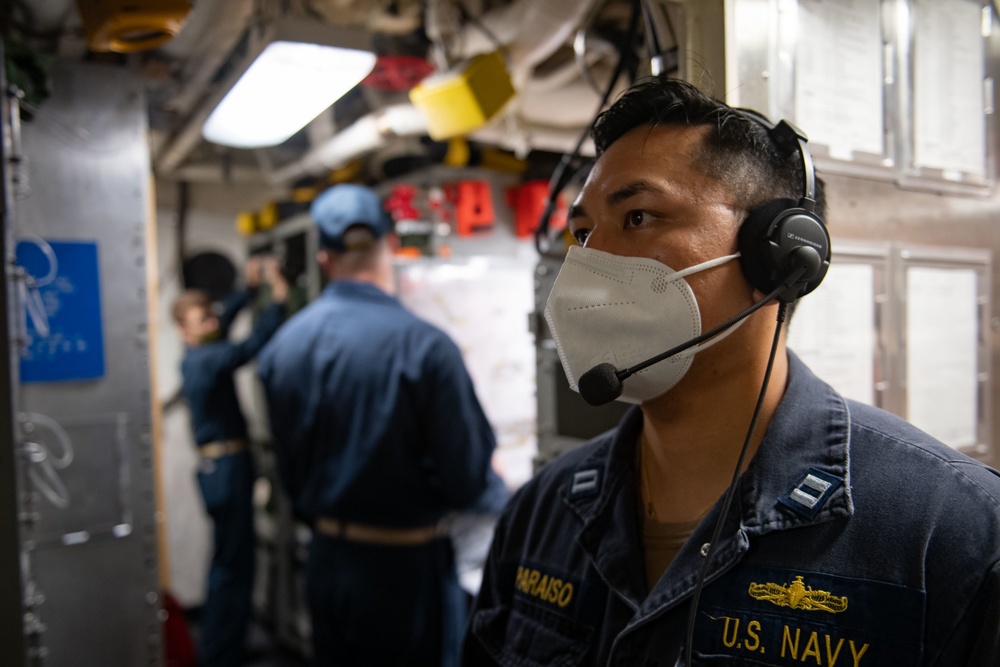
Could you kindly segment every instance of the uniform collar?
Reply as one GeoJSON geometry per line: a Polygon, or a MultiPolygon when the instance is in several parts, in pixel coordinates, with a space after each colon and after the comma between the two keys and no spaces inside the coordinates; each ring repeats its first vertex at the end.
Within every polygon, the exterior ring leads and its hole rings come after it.
{"type": "Polygon", "coordinates": [[[847,517],[854,513],[850,484],[850,414],[845,400],[827,384],[818,379],[794,353],[788,352],[789,380],[787,389],[769,425],[762,443],[741,481],[740,495],[744,526],[750,536],[847,517]]]}
{"type": "Polygon", "coordinates": [[[635,445],[642,427],[642,414],[637,406],[628,410],[616,430],[604,436],[584,459],[571,470],[565,486],[563,501],[584,522],[576,538],[579,545],[591,555],[594,566],[609,585],[631,607],[637,611],[646,594],[635,486],[634,461],[635,445]]]}
{"type": "MultiPolygon", "coordinates": [[[[718,562],[731,562],[747,549],[747,537],[850,516],[853,512],[849,474],[849,448],[850,418],[845,400],[819,379],[790,351],[788,387],[770,423],[761,446],[740,481],[740,492],[729,517],[739,508],[740,526],[731,518],[726,522],[742,534],[719,554],[718,562]]],[[[628,410],[615,431],[601,438],[591,452],[572,469],[566,483],[563,500],[584,523],[576,540],[593,558],[593,562],[607,582],[635,609],[647,595],[642,572],[635,480],[635,448],[644,420],[638,407],[628,410]]],[[[712,533],[722,503],[721,498],[692,536],[692,543],[699,544],[712,533]]],[[[693,545],[687,545],[673,564],[687,571],[693,545]]],[[[690,588],[691,581],[679,582],[674,596],[690,588]]],[[[724,540],[733,540],[733,531],[726,530],[724,540]]]]}
{"type": "Polygon", "coordinates": [[[387,293],[377,286],[371,283],[363,281],[344,279],[330,281],[324,289],[324,294],[331,296],[354,298],[363,298],[387,300],[395,302],[396,298],[387,293]]]}
{"type": "Polygon", "coordinates": [[[629,483],[635,469],[635,446],[642,429],[643,417],[640,408],[633,406],[627,410],[615,431],[602,437],[597,446],[573,469],[564,498],[569,507],[586,523],[600,516],[608,507],[614,495],[624,487],[633,488],[629,483]]]}
{"type": "MultiPolygon", "coordinates": [[[[744,525],[752,535],[851,515],[853,511],[849,475],[850,416],[845,400],[817,377],[789,350],[789,377],[787,389],[770,423],[760,448],[740,481],[744,525]],[[812,496],[817,502],[802,497],[801,493],[812,496]]],[[[602,442],[574,468],[564,500],[586,522],[597,517],[611,506],[612,496],[624,486],[632,488],[635,448],[643,423],[642,411],[635,407],[627,411],[613,435],[602,442]]]]}

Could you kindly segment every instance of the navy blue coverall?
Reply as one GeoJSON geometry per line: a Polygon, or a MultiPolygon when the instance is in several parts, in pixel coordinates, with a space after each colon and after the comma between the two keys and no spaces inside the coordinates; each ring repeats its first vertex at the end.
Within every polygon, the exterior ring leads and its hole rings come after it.
{"type": "MultiPolygon", "coordinates": [[[[207,511],[214,523],[213,555],[208,578],[208,588],[200,623],[201,665],[226,667],[242,664],[244,647],[250,616],[255,563],[252,490],[256,474],[250,451],[203,460],[196,476],[207,511]]],[[[220,337],[218,341],[187,348],[181,364],[182,390],[189,406],[195,442],[200,447],[212,442],[247,439],[247,425],[239,404],[233,377],[236,370],[254,357],[279,327],[284,313],[284,305],[273,304],[262,312],[250,336],[239,343],[227,340],[230,327],[238,313],[251,299],[252,291],[240,291],[228,299],[220,318],[220,337]]]]}
{"type": "MultiPolygon", "coordinates": [[[[278,466],[298,516],[312,526],[320,517],[391,529],[417,528],[435,524],[454,511],[472,506],[485,493],[495,439],[456,344],[443,332],[407,311],[397,300],[369,283],[335,280],[318,299],[290,319],[262,353],[257,366],[265,388],[278,466]]],[[[454,665],[467,608],[456,575],[452,545],[447,535],[416,546],[385,545],[333,537],[314,530],[304,580],[312,621],[314,660],[317,665],[454,665]]]]}
{"type": "MultiPolygon", "coordinates": [[[[984,667],[1000,665],[1000,473],[948,447],[890,413],[842,398],[789,352],[789,384],[756,455],[743,475],[710,564],[693,628],[693,665],[821,665],[825,667],[984,667]]],[[[639,408],[631,408],[617,428],[554,460],[516,493],[500,518],[465,643],[463,665],[672,667],[680,664],[693,589],[721,509],[718,501],[650,591],[645,580],[634,456],[644,420],[639,408]]]]}

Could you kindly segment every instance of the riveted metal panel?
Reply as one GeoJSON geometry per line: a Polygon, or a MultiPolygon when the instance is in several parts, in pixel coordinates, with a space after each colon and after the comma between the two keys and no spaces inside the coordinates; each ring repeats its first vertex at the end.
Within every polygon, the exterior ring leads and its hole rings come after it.
{"type": "Polygon", "coordinates": [[[145,101],[139,77],[123,69],[63,63],[53,68],[53,94],[22,128],[28,185],[15,208],[14,235],[44,246],[46,242],[87,244],[96,248],[98,281],[87,288],[98,290],[102,335],[88,344],[103,345],[103,372],[92,379],[37,382],[21,385],[17,420],[22,444],[33,440],[45,447],[29,465],[29,494],[22,500],[32,510],[23,547],[32,565],[32,588],[38,593],[39,654],[45,667],[88,665],[162,665],[151,420],[146,279],[146,236],[149,226],[150,176],[145,101]],[[57,446],[69,441],[72,455],[57,446]]]}
{"type": "MultiPolygon", "coordinates": [[[[24,572],[22,572],[20,506],[19,500],[23,469],[17,456],[12,417],[15,410],[16,381],[12,371],[16,366],[16,355],[6,324],[14,320],[14,268],[7,259],[13,252],[11,237],[15,182],[20,156],[19,100],[14,89],[8,87],[4,69],[0,69],[0,173],[2,187],[2,234],[0,238],[0,257],[4,258],[3,282],[0,291],[0,311],[4,316],[4,326],[0,326],[0,348],[9,352],[0,356],[0,595],[0,645],[3,649],[5,663],[13,667],[24,665],[27,655],[24,629],[25,609],[24,572]]],[[[0,39],[0,57],[6,45],[0,39]]]]}

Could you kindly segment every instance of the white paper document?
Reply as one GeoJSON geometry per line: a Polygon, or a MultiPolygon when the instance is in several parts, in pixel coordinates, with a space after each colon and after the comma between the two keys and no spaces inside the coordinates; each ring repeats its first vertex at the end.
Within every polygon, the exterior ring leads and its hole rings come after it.
{"type": "Polygon", "coordinates": [[[906,276],[906,366],[907,420],[955,449],[977,445],[978,397],[978,303],[977,276],[975,270],[925,267],[909,267],[906,276]]]}

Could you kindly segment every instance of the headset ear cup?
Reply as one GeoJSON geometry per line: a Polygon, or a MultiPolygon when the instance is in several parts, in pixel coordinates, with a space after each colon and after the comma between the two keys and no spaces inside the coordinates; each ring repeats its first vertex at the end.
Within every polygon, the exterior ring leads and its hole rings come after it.
{"type": "Polygon", "coordinates": [[[797,208],[798,202],[791,199],[776,199],[771,200],[752,210],[742,224],[738,236],[741,268],[749,283],[756,289],[766,294],[774,290],[777,284],[779,269],[775,264],[769,244],[769,232],[774,222],[787,210],[797,208]]]}
{"type": "Polygon", "coordinates": [[[743,272],[754,288],[767,295],[781,285],[797,270],[802,277],[780,294],[779,298],[788,303],[814,290],[822,281],[829,267],[830,251],[830,239],[824,223],[814,213],[801,207],[794,200],[781,199],[770,201],[752,211],[741,227],[738,241],[743,272]]]}

